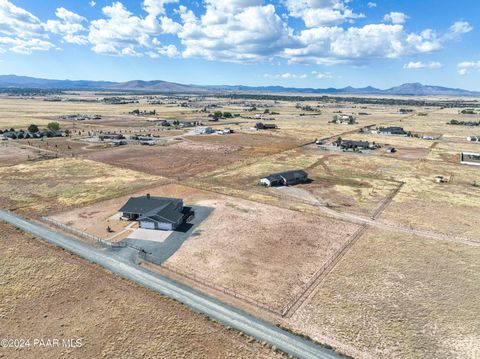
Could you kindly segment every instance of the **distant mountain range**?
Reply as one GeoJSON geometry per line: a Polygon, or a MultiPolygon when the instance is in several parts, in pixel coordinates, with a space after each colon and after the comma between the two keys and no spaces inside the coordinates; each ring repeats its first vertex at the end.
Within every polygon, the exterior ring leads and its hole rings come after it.
{"type": "Polygon", "coordinates": [[[126,91],[161,92],[168,93],[203,93],[226,92],[255,92],[278,93],[299,93],[330,94],[362,94],[385,95],[436,96],[480,96],[480,91],[470,91],[461,89],[436,86],[423,85],[419,83],[408,83],[387,89],[380,89],[369,86],[361,88],[348,87],[342,88],[299,88],[276,86],[263,86],[259,87],[236,85],[238,86],[210,86],[188,85],[158,80],[152,81],[145,81],[137,80],[125,82],[92,81],[82,80],[54,80],[12,75],[0,75],[0,88],[31,88],[46,89],[69,90],[103,90],[126,91]]]}

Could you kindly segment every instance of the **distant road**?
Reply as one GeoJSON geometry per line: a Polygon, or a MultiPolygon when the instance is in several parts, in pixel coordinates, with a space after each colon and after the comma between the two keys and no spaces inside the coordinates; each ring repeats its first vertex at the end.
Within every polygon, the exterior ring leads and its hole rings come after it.
{"type": "Polygon", "coordinates": [[[224,324],[250,335],[260,341],[264,341],[286,353],[299,358],[312,359],[337,359],[343,357],[333,351],[281,329],[270,323],[255,317],[245,312],[199,292],[189,287],[147,270],[136,265],[132,260],[136,252],[128,247],[117,250],[108,249],[99,249],[42,225],[25,219],[6,211],[0,210],[0,219],[24,231],[51,243],[94,263],[98,264],[116,274],[185,304],[194,310],[202,313],[224,324]]]}

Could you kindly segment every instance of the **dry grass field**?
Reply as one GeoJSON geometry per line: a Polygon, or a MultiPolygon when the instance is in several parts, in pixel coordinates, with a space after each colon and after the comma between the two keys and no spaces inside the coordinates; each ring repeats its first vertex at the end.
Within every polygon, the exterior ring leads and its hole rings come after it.
{"type": "Polygon", "coordinates": [[[7,167],[0,167],[0,201],[2,208],[21,210],[23,213],[34,214],[45,214],[51,211],[58,211],[63,208],[85,204],[120,195],[148,185],[152,185],[159,182],[162,178],[138,172],[127,170],[93,161],[70,158],[59,158],[50,160],[28,163],[7,167]]]}
{"type": "MultiPolygon", "coordinates": [[[[284,317],[275,317],[285,326],[360,358],[477,358],[480,352],[480,314],[478,309],[480,246],[460,244],[457,237],[479,242],[480,167],[459,165],[460,151],[480,152],[480,144],[466,142],[467,135],[480,135],[477,127],[447,125],[449,120],[480,121],[480,116],[459,114],[460,108],[423,107],[314,100],[217,98],[208,96],[150,96],[125,94],[122,98],[139,102],[117,105],[105,103],[102,98],[115,95],[88,92],[62,94],[62,101],[45,101],[41,99],[0,98],[0,128],[25,128],[33,122],[42,127],[52,120],[71,130],[71,138],[7,141],[0,144],[0,206],[30,216],[49,216],[65,224],[105,238],[121,233],[129,223],[119,221],[113,216],[130,196],[148,194],[182,198],[186,204],[211,206],[214,210],[159,270],[169,274],[168,268],[196,277],[208,285],[221,287],[279,312],[298,295],[365,220],[371,227],[346,253],[301,306],[284,317]],[[338,138],[375,142],[385,146],[368,154],[323,150],[310,143],[315,139],[334,139],[338,138]],[[294,169],[306,169],[312,182],[283,188],[266,188],[256,185],[264,175],[294,169]],[[130,143],[117,147],[88,138],[90,132],[154,135],[161,138],[154,147],[130,143]],[[194,129],[165,128],[152,122],[163,119],[199,122],[216,130],[231,127],[235,134],[197,135],[194,129]],[[358,133],[364,126],[400,126],[420,137],[403,137],[358,133]],[[340,125],[329,123],[338,112],[357,116],[356,125],[340,125]],[[78,113],[103,115],[101,120],[76,121],[62,120],[60,116],[78,113]],[[231,112],[235,117],[212,122],[208,114],[218,110],[231,112]],[[264,131],[253,128],[257,122],[275,123],[278,129],[264,131]],[[128,113],[135,109],[155,111],[155,115],[137,116],[128,113]],[[407,234],[415,230],[417,234],[449,240],[441,241],[407,234]],[[400,107],[414,109],[413,114],[400,114],[400,107]],[[435,183],[435,175],[447,178],[447,183],[435,183]],[[397,149],[396,154],[385,151],[390,145],[397,149]],[[422,140],[423,135],[435,136],[435,140],[422,140]],[[60,156],[46,161],[45,156],[60,156]]],[[[255,344],[247,345],[245,340],[169,301],[123,282],[100,278],[100,288],[92,285],[97,270],[69,256],[41,255],[55,249],[40,245],[39,258],[33,255],[37,242],[18,240],[0,245],[10,264],[0,266],[9,279],[0,291],[10,298],[0,304],[13,328],[51,328],[62,322],[62,333],[83,333],[90,345],[72,354],[102,357],[151,357],[153,351],[161,357],[268,357],[274,354],[255,344]],[[38,319],[33,307],[60,306],[60,314],[38,319]],[[11,315],[25,309],[26,316],[15,321],[11,315]],[[93,314],[84,322],[78,321],[83,310],[93,314]],[[63,264],[65,269],[50,273],[46,268],[63,264]],[[128,332],[138,345],[124,345],[128,332]],[[75,297],[80,287],[86,287],[86,298],[75,297]],[[20,277],[18,288],[11,285],[13,273],[20,277]],[[75,277],[80,285],[64,284],[75,277]],[[159,317],[151,316],[151,307],[159,311],[159,317]],[[183,328],[180,341],[173,339],[183,328]],[[142,303],[128,311],[130,303],[142,303]],[[47,289],[43,275],[52,283],[47,289]],[[36,284],[25,290],[28,281],[36,284]],[[11,268],[22,268],[21,274],[11,268]]],[[[19,234],[10,230],[7,235],[19,239],[19,234]]],[[[255,314],[268,316],[259,307],[255,314]]]]}
{"type": "Polygon", "coordinates": [[[180,304],[120,278],[61,250],[25,235],[4,224],[0,224],[0,251],[2,258],[0,269],[0,338],[33,338],[81,339],[81,348],[33,348],[21,350],[3,349],[0,355],[4,358],[141,358],[281,358],[278,354],[225,327],[189,310],[180,304]]]}
{"type": "Polygon", "coordinates": [[[305,333],[318,340],[333,343],[345,343],[346,352],[357,353],[357,357],[394,358],[476,358],[480,350],[480,308],[477,304],[480,290],[480,247],[440,241],[434,241],[419,237],[387,233],[370,229],[356,244],[301,308],[287,322],[292,329],[305,333]]]}

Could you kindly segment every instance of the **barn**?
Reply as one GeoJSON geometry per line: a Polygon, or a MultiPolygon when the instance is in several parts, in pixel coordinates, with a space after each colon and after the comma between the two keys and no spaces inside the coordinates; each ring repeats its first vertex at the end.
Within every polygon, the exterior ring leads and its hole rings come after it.
{"type": "Polygon", "coordinates": [[[140,228],[159,230],[174,230],[180,226],[185,220],[187,211],[184,208],[182,199],[173,198],[155,197],[148,194],[146,196],[134,197],[130,198],[127,202],[119,211],[122,218],[129,220],[137,220],[140,228]]]}
{"type": "Polygon", "coordinates": [[[293,171],[288,171],[269,175],[260,179],[260,184],[268,187],[277,186],[286,186],[293,185],[301,183],[305,183],[308,182],[308,173],[302,170],[291,170],[293,171]]]}

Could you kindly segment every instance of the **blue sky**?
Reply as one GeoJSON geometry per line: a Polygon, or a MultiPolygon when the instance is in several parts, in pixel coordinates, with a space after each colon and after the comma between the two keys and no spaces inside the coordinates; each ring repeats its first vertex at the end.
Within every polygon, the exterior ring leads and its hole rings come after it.
{"type": "Polygon", "coordinates": [[[64,1],[0,0],[0,74],[14,74],[49,78],[124,81],[135,79],[151,80],[158,79],[183,83],[208,84],[278,85],[298,87],[314,87],[373,86],[385,88],[408,82],[412,82],[480,90],[480,5],[477,0],[442,1],[436,0],[368,0],[217,0],[195,1],[175,0],[109,1],[72,0],[64,1]]]}

